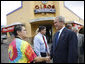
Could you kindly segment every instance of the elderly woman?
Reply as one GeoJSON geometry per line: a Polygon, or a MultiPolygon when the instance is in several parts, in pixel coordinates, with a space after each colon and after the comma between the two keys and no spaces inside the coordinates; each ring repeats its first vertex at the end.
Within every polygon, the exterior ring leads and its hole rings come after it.
{"type": "Polygon", "coordinates": [[[34,61],[35,62],[48,61],[49,59],[49,57],[37,57],[37,56],[33,50],[31,46],[28,42],[27,42],[22,39],[26,38],[27,34],[26,36],[26,30],[24,25],[19,25],[15,26],[14,30],[14,34],[15,38],[9,45],[8,52],[9,58],[9,62],[12,63],[30,63],[34,61]]]}

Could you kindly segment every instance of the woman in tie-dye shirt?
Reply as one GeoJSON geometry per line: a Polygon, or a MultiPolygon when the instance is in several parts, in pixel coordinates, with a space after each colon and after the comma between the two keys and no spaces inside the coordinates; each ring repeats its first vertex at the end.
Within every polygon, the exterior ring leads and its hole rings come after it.
{"type": "Polygon", "coordinates": [[[27,42],[23,40],[26,36],[27,38],[25,27],[24,25],[18,25],[16,26],[15,26],[14,30],[14,34],[15,38],[9,45],[8,51],[9,59],[9,63],[30,63],[34,61],[35,62],[48,61],[49,59],[49,57],[37,57],[37,56],[33,50],[30,44],[27,42]]]}

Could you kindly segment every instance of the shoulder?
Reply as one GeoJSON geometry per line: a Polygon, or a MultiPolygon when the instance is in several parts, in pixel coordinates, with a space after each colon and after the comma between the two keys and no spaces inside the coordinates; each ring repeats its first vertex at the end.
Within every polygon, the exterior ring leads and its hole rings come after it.
{"type": "Polygon", "coordinates": [[[34,36],[36,37],[33,38],[38,38],[39,35],[38,34],[34,36]]]}
{"type": "Polygon", "coordinates": [[[26,45],[30,45],[27,41],[23,40],[22,39],[22,43],[26,45]]]}
{"type": "Polygon", "coordinates": [[[15,41],[20,43],[21,41],[22,43],[22,40],[18,38],[15,38],[15,41]]]}
{"type": "Polygon", "coordinates": [[[66,27],[62,30],[68,32],[72,32],[72,30],[68,29],[66,27]]]}
{"type": "Polygon", "coordinates": [[[64,28],[63,32],[65,35],[66,36],[67,35],[69,37],[77,37],[77,34],[73,31],[69,29],[65,28],[64,28]]]}
{"type": "Polygon", "coordinates": [[[29,43],[26,41],[22,40],[21,47],[23,49],[27,48],[29,45],[31,47],[30,43],[29,43]]]}
{"type": "Polygon", "coordinates": [[[40,37],[40,35],[38,34],[36,35],[35,35],[34,39],[39,39],[40,37]]]}
{"type": "Polygon", "coordinates": [[[15,42],[16,44],[16,39],[14,39],[9,45],[9,46],[12,45],[12,47],[15,42]]]}
{"type": "Polygon", "coordinates": [[[75,32],[69,29],[65,28],[64,27],[64,31],[70,34],[77,34],[75,32]]]}
{"type": "Polygon", "coordinates": [[[24,46],[24,45],[28,45],[30,44],[26,41],[18,38],[16,38],[16,43],[19,45],[20,44],[24,46]]]}
{"type": "Polygon", "coordinates": [[[84,35],[79,33],[78,36],[80,38],[84,38],[84,35]]]}

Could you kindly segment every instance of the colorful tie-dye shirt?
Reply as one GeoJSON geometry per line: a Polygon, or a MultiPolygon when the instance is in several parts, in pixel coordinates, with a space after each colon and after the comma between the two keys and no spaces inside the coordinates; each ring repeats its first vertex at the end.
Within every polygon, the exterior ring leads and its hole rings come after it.
{"type": "Polygon", "coordinates": [[[9,59],[9,63],[29,63],[33,61],[35,57],[37,57],[30,44],[27,42],[18,38],[15,38],[9,45],[8,51],[9,59]]]}

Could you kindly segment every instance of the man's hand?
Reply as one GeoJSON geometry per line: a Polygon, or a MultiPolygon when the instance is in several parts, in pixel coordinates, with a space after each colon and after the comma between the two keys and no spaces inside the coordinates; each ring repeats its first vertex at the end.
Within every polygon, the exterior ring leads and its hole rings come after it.
{"type": "Polygon", "coordinates": [[[46,58],[46,62],[49,63],[50,63],[50,56],[47,56],[46,58]]]}
{"type": "Polygon", "coordinates": [[[49,62],[50,60],[50,56],[46,56],[48,57],[36,57],[34,60],[34,62],[40,62],[44,61],[49,62]]]}
{"type": "Polygon", "coordinates": [[[47,53],[47,56],[50,56],[50,53],[47,53]]]}

